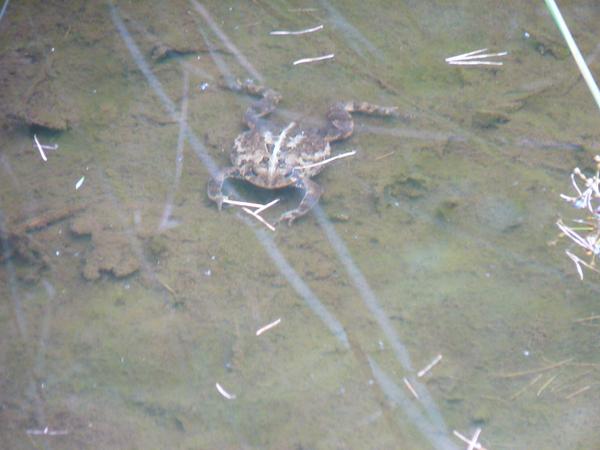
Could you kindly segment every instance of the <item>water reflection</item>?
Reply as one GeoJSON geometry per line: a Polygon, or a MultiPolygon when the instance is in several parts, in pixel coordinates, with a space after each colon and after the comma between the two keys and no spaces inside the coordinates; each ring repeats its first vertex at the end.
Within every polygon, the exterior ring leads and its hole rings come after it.
{"type": "MultiPolygon", "coordinates": [[[[479,442],[487,448],[593,448],[600,439],[593,420],[598,417],[598,352],[595,314],[597,283],[592,274],[580,283],[556,238],[555,217],[566,209],[558,194],[567,190],[572,167],[589,168],[598,141],[595,112],[542,5],[523,5],[508,12],[496,4],[460,2],[448,11],[436,4],[364,5],[322,1],[300,6],[292,3],[201,3],[194,0],[165,4],[82,4],[69,19],[50,5],[43,18],[26,5],[5,2],[0,17],[3,50],[3,114],[11,123],[2,136],[0,202],[2,357],[1,434],[11,448],[205,447],[210,448],[398,448],[467,448],[451,431],[470,437],[480,428],[479,442]],[[318,179],[327,191],[312,215],[273,233],[232,209],[220,212],[206,199],[206,180],[224,165],[230,144],[241,129],[246,99],[217,88],[219,78],[250,77],[286,92],[284,106],[275,117],[318,124],[323,106],[347,97],[402,106],[405,121],[383,125],[362,117],[353,138],[336,150],[358,149],[357,156],[328,168],[318,179]],[[446,66],[443,58],[489,44],[510,51],[502,69],[481,70],[446,66]],[[60,147],[43,162],[33,144],[33,134],[60,147]],[[322,23],[319,33],[281,37],[268,35],[273,29],[299,30],[322,23]],[[292,60],[334,52],[335,60],[291,67],[292,60]],[[24,226],[67,207],[74,212],[30,229],[24,226]],[[418,371],[440,352],[444,360],[423,378],[418,371]],[[259,337],[254,332],[279,316],[282,323],[259,337]]],[[[591,50],[597,15],[592,4],[566,8],[567,17],[580,29],[582,47],[591,50]]],[[[273,193],[234,183],[235,196],[264,204],[281,195],[281,211],[297,201],[293,190],[273,193]]]]}

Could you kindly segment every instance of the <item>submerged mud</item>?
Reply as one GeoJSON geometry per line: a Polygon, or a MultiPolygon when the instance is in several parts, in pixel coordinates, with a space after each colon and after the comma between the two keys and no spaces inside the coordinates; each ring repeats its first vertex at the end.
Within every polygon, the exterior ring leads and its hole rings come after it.
{"type": "MultiPolygon", "coordinates": [[[[457,2],[448,10],[433,2],[359,4],[355,2],[253,2],[246,4],[179,2],[103,3],[85,2],[47,3],[40,15],[31,2],[11,2],[0,24],[0,221],[3,250],[0,259],[0,438],[11,448],[46,446],[65,448],[397,448],[463,448],[451,430],[467,435],[482,427],[480,441],[486,448],[594,448],[599,441],[598,418],[597,274],[588,273],[580,283],[554,223],[577,215],[558,196],[571,190],[569,175],[576,165],[589,172],[600,149],[596,109],[543,5],[516,5],[508,11],[495,2],[457,2]],[[204,189],[212,169],[228,165],[230,144],[244,128],[243,114],[251,99],[219,88],[222,77],[257,78],[284,95],[279,109],[267,119],[284,123],[297,118],[319,125],[329,105],[344,99],[400,106],[402,121],[356,117],[354,136],[333,146],[334,154],[357,149],[355,157],[331,163],[315,180],[325,189],[316,212],[272,233],[238,209],[217,210],[204,189]],[[500,67],[448,67],[444,58],[486,46],[508,54],[500,67]],[[27,229],[22,223],[76,206],[72,214],[27,229]],[[300,36],[269,36],[270,30],[300,30],[322,23],[323,30],[300,36]],[[184,71],[189,75],[184,141],[180,144],[184,71]],[[33,142],[34,132],[43,144],[59,144],[44,163],[33,142]],[[335,59],[293,67],[294,60],[331,53],[335,59]],[[415,374],[439,353],[444,359],[421,380],[415,374]],[[255,331],[280,317],[282,323],[258,337],[255,331]],[[413,398],[403,382],[405,377],[416,385],[421,398],[413,398]],[[216,388],[216,382],[236,398],[225,399],[216,388]],[[117,13],[131,42],[115,23],[117,13]]],[[[590,2],[563,10],[594,72],[598,13],[590,2]]],[[[244,200],[263,203],[282,198],[264,217],[272,221],[299,202],[295,190],[265,191],[240,182],[233,185],[244,200]]]]}

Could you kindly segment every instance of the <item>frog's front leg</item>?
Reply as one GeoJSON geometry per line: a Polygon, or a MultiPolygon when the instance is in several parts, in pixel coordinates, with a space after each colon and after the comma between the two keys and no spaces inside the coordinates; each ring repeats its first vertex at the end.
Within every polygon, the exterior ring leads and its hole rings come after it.
{"type": "Polygon", "coordinates": [[[223,186],[225,181],[229,178],[241,178],[241,175],[239,169],[235,167],[228,167],[218,173],[216,177],[210,179],[207,185],[207,194],[209,198],[217,204],[219,210],[223,209],[222,208],[223,200],[226,198],[223,194],[223,186]]]}
{"type": "Polygon", "coordinates": [[[282,97],[277,91],[261,85],[256,84],[251,80],[239,81],[241,80],[235,80],[226,87],[237,92],[243,92],[254,96],[261,97],[261,99],[253,103],[247,110],[244,117],[244,120],[250,129],[256,128],[261,118],[266,116],[275,110],[282,97]]]}
{"type": "Polygon", "coordinates": [[[327,117],[329,124],[325,132],[326,138],[329,142],[346,139],[352,135],[354,127],[354,123],[351,113],[358,112],[368,115],[379,116],[390,116],[395,117],[399,116],[397,107],[390,107],[375,105],[370,103],[364,102],[346,101],[348,102],[338,102],[331,106],[328,112],[327,117]]]}
{"type": "Polygon", "coordinates": [[[317,203],[322,193],[322,188],[315,182],[308,178],[301,177],[295,182],[295,187],[302,189],[305,191],[304,195],[298,207],[282,214],[276,223],[287,222],[289,226],[298,218],[308,213],[317,203]]]}

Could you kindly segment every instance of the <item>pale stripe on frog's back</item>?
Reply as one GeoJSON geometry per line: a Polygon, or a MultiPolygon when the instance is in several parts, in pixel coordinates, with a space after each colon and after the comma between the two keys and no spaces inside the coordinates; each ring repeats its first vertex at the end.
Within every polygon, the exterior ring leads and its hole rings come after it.
{"type": "Polygon", "coordinates": [[[296,122],[292,122],[280,133],[269,158],[268,175],[269,178],[273,178],[273,177],[278,166],[279,160],[280,151],[283,144],[289,131],[296,126],[296,122]]]}

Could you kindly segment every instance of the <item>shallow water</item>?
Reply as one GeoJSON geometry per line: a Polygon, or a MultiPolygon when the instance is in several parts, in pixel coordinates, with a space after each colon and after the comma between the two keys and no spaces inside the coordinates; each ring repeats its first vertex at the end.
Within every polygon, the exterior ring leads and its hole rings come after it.
{"type": "MultiPolygon", "coordinates": [[[[466,449],[453,430],[470,437],[480,427],[480,443],[488,449],[600,449],[600,354],[597,313],[600,275],[586,270],[583,282],[564,251],[573,245],[558,236],[556,219],[583,217],[558,196],[573,193],[569,175],[576,165],[589,172],[600,149],[597,108],[543,2],[455,2],[449,7],[430,2],[271,1],[191,2],[10,2],[0,22],[0,226],[3,244],[0,279],[0,447],[9,449],[198,448],[466,449]],[[284,94],[273,121],[301,120],[311,125],[323,124],[328,105],[344,98],[400,107],[398,120],[355,116],[355,134],[334,147],[335,154],[357,149],[357,156],[334,162],[315,179],[325,190],[318,207],[291,227],[279,226],[273,233],[236,208],[217,209],[205,195],[209,174],[227,165],[230,145],[244,127],[241,116],[252,99],[218,87],[222,75],[259,80],[284,94]],[[484,47],[509,53],[498,67],[450,67],[444,58],[484,47]],[[269,31],[306,29],[321,24],[324,30],[300,36],[270,36],[269,31]],[[293,66],[293,60],[335,53],[334,60],[293,66]],[[42,144],[59,144],[43,161],[33,142],[34,133],[42,144]],[[421,379],[416,373],[440,353],[443,360],[421,379]],[[281,323],[258,337],[255,331],[280,317],[281,323]],[[227,400],[216,388],[216,382],[236,398],[227,400]],[[417,390],[415,399],[403,379],[417,390]]],[[[590,1],[564,5],[562,11],[593,71],[597,71],[598,6],[590,1]]],[[[269,192],[238,182],[232,184],[243,200],[265,203],[279,197],[283,201],[263,214],[271,222],[300,199],[292,190],[269,192]]]]}

